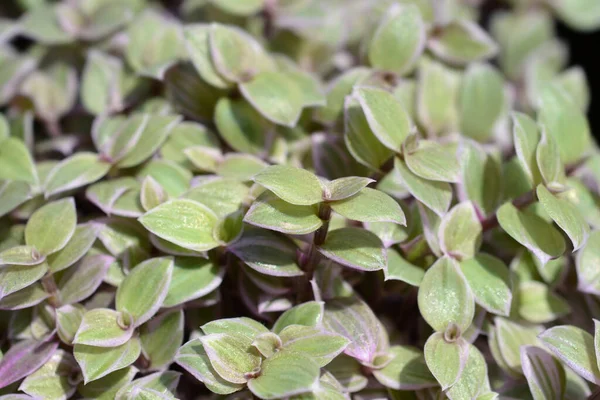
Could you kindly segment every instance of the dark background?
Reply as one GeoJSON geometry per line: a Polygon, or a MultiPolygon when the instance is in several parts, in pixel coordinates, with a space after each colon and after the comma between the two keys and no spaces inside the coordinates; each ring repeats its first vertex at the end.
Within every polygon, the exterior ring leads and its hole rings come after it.
{"type": "Polygon", "coordinates": [[[600,31],[591,33],[579,32],[574,31],[562,24],[557,23],[557,31],[560,37],[568,43],[570,51],[570,65],[581,65],[584,69],[589,83],[591,96],[591,104],[588,113],[592,131],[598,142],[600,142],[600,43],[600,31]]]}

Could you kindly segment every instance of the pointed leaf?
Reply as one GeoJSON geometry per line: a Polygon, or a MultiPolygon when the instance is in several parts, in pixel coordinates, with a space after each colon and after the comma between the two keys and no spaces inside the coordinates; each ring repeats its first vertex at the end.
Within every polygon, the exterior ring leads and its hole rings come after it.
{"type": "Polygon", "coordinates": [[[283,313],[276,321],[272,328],[273,332],[279,334],[285,328],[292,325],[315,327],[320,325],[323,317],[324,311],[323,303],[318,301],[311,301],[296,306],[283,313]]]}
{"type": "Polygon", "coordinates": [[[86,311],[84,307],[79,304],[70,305],[68,304],[56,309],[56,323],[57,333],[62,342],[66,344],[71,345],[86,311]]]}
{"type": "Polygon", "coordinates": [[[577,253],[576,260],[576,264],[578,283],[578,290],[588,293],[600,295],[600,271],[597,267],[600,262],[600,231],[593,231],[590,235],[588,240],[584,247],[577,253]]]}
{"type": "Polygon", "coordinates": [[[46,178],[44,186],[45,198],[87,185],[100,179],[107,174],[111,166],[109,163],[102,160],[99,155],[87,152],[79,152],[57,164],[50,172],[46,178]]]}
{"type": "Polygon", "coordinates": [[[429,370],[426,363],[422,352],[415,348],[408,346],[392,346],[388,352],[394,357],[388,365],[379,370],[374,370],[373,374],[378,381],[385,386],[397,390],[418,390],[426,388],[438,386],[438,383],[429,370]]]}
{"type": "Polygon", "coordinates": [[[173,361],[176,354],[183,341],[184,329],[184,315],[182,310],[176,310],[171,312],[165,313],[149,321],[140,328],[140,336],[143,352],[145,356],[150,362],[149,368],[156,369],[169,365],[173,361]]]}
{"type": "Polygon", "coordinates": [[[134,329],[133,323],[130,321],[131,316],[110,309],[102,308],[98,308],[87,311],[84,315],[73,341],[74,344],[81,344],[100,347],[114,347],[119,346],[127,342],[132,336],[134,329]]]}
{"type": "Polygon", "coordinates": [[[248,340],[253,341],[258,335],[269,331],[265,326],[258,322],[246,317],[242,317],[238,318],[229,318],[212,321],[206,324],[201,327],[205,334],[224,334],[229,333],[246,337],[248,340]]]}
{"type": "Polygon", "coordinates": [[[35,248],[31,246],[27,246],[23,245],[9,248],[1,252],[0,253],[0,265],[22,265],[26,266],[39,264],[45,261],[45,256],[39,253],[35,248]]]}
{"type": "Polygon", "coordinates": [[[85,299],[92,295],[101,284],[107,273],[110,265],[114,262],[114,258],[109,256],[97,254],[98,255],[90,254],[79,261],[77,265],[71,267],[64,273],[58,283],[58,287],[62,304],[73,304],[85,299]]]}
{"type": "Polygon", "coordinates": [[[277,334],[270,332],[266,332],[257,336],[251,344],[260,352],[263,357],[268,358],[272,356],[282,347],[282,343],[280,338],[277,334]]]}
{"type": "Polygon", "coordinates": [[[510,288],[509,271],[505,264],[499,259],[485,253],[479,253],[473,258],[461,262],[460,266],[463,274],[474,295],[476,303],[488,311],[498,315],[508,316],[510,310],[512,299],[512,294],[510,288]]]}
{"type": "Polygon", "coordinates": [[[329,201],[337,201],[346,199],[358,193],[368,185],[375,181],[371,179],[363,177],[355,177],[351,176],[336,179],[325,184],[324,193],[324,197],[329,201]]]}
{"type": "Polygon", "coordinates": [[[439,34],[430,39],[428,46],[433,53],[440,58],[451,63],[462,64],[487,59],[497,55],[498,47],[482,28],[474,22],[466,20],[457,20],[445,26],[439,34]]]}
{"type": "Polygon", "coordinates": [[[444,334],[438,332],[431,335],[425,344],[424,351],[424,355],[427,366],[441,386],[442,390],[446,390],[450,387],[455,384],[460,377],[466,364],[469,350],[469,344],[462,337],[454,341],[447,341],[444,334]]]}
{"type": "Polygon", "coordinates": [[[47,362],[39,369],[32,374],[28,375],[18,389],[34,397],[42,397],[46,399],[57,399],[68,398],[73,395],[76,389],[68,379],[77,371],[77,365],[71,354],[61,350],[57,350],[47,362]]]}
{"type": "Polygon", "coordinates": [[[134,336],[126,343],[116,347],[109,348],[89,346],[80,344],[76,344],[73,351],[75,358],[81,369],[84,379],[84,383],[86,384],[106,376],[112,372],[125,368],[134,363],[141,353],[140,339],[134,336]]]}
{"type": "Polygon", "coordinates": [[[536,152],[541,136],[535,121],[525,114],[515,112],[512,114],[513,128],[513,140],[515,144],[515,150],[522,168],[526,173],[533,184],[537,184],[541,182],[541,173],[538,167],[536,152]]]}
{"type": "Polygon", "coordinates": [[[254,347],[251,346],[252,341],[245,336],[234,334],[228,334],[214,333],[200,338],[212,366],[221,377],[229,382],[241,384],[248,381],[248,374],[256,371],[261,365],[261,357],[254,347]]]}
{"type": "Polygon", "coordinates": [[[534,400],[540,400],[552,398],[563,398],[566,384],[566,377],[564,369],[560,362],[540,347],[532,346],[523,346],[521,349],[521,360],[525,376],[531,393],[534,400]]]}
{"type": "Polygon", "coordinates": [[[458,381],[448,390],[447,395],[450,400],[470,399],[475,398],[484,390],[484,386],[487,380],[487,364],[481,352],[474,346],[469,343],[468,358],[466,364],[458,381]]]}
{"type": "Polygon", "coordinates": [[[9,265],[0,267],[0,299],[11,294],[19,291],[33,284],[44,276],[48,269],[48,264],[45,262],[35,265],[9,265]]]}
{"type": "Polygon", "coordinates": [[[176,257],[174,260],[172,274],[167,294],[162,304],[162,307],[173,307],[180,304],[203,297],[217,288],[222,282],[225,270],[208,260],[197,257],[176,257]]]}
{"type": "Polygon", "coordinates": [[[469,202],[464,202],[456,205],[443,217],[439,229],[439,240],[442,251],[446,254],[459,260],[472,258],[478,251],[481,241],[482,228],[473,205],[469,202]]]}
{"type": "Polygon", "coordinates": [[[320,253],[338,263],[354,269],[365,271],[373,271],[385,268],[387,263],[386,254],[380,239],[372,233],[364,229],[351,227],[342,228],[329,232],[325,241],[318,249],[320,253]]]}
{"type": "Polygon", "coordinates": [[[31,216],[25,228],[25,238],[26,244],[33,246],[41,253],[47,255],[54,253],[65,247],[75,232],[77,219],[75,204],[73,198],[68,198],[49,203],[35,211],[31,216]]]}
{"type": "Polygon", "coordinates": [[[77,226],[73,235],[65,247],[61,250],[53,254],[48,257],[48,262],[50,266],[50,271],[55,272],[68,268],[84,256],[92,246],[98,235],[100,228],[97,224],[91,223],[81,224],[77,226]]]}
{"type": "Polygon", "coordinates": [[[318,207],[314,205],[306,206],[293,205],[277,197],[270,193],[263,193],[252,205],[244,217],[244,222],[252,225],[285,233],[292,234],[307,234],[315,231],[321,227],[323,222],[318,216],[318,207]]]}
{"type": "Polygon", "coordinates": [[[385,193],[378,190],[368,188],[364,188],[358,193],[351,197],[338,201],[331,202],[331,208],[339,214],[349,219],[364,222],[392,222],[406,226],[406,218],[400,206],[395,200],[385,193]]]}
{"type": "Polygon", "coordinates": [[[311,205],[321,202],[323,197],[323,188],[318,178],[313,174],[300,168],[293,167],[282,165],[275,165],[267,168],[255,175],[253,180],[271,191],[280,198],[291,204],[298,205],[311,205]]]}
{"type": "Polygon", "coordinates": [[[49,360],[55,352],[59,344],[53,341],[41,342],[33,340],[25,340],[14,345],[9,349],[0,361],[0,388],[3,388],[29,375],[37,370],[49,360]]]}
{"type": "Polygon", "coordinates": [[[424,276],[425,272],[423,268],[414,265],[405,260],[397,251],[392,248],[387,248],[387,267],[384,271],[386,281],[391,280],[399,280],[407,283],[413,286],[419,286],[424,276]]]}
{"type": "Polygon", "coordinates": [[[32,157],[24,143],[16,138],[12,137],[2,141],[2,146],[0,146],[0,179],[19,181],[23,181],[33,185],[38,185],[38,178],[32,157]]]}
{"type": "Polygon", "coordinates": [[[323,367],[344,350],[349,343],[349,340],[343,336],[324,331],[318,328],[298,325],[290,325],[283,329],[279,334],[283,343],[282,351],[291,351],[303,354],[312,359],[319,367],[323,367]]]}
{"type": "Polygon", "coordinates": [[[456,147],[452,145],[446,146],[427,140],[420,140],[416,149],[404,152],[404,159],[407,167],[415,174],[424,179],[429,180],[447,182],[458,182],[460,171],[460,166],[456,154],[456,147]]]}
{"type": "Polygon", "coordinates": [[[561,161],[560,150],[557,142],[554,137],[553,137],[548,134],[546,129],[542,129],[542,137],[537,147],[536,156],[537,164],[544,182],[548,185],[563,185],[565,178],[565,172],[563,162],[561,161]]]}
{"type": "Polygon", "coordinates": [[[518,301],[517,308],[518,314],[524,319],[533,323],[545,323],[553,321],[560,317],[569,313],[571,309],[568,303],[560,297],[553,293],[544,283],[534,281],[520,283],[517,299],[518,301]]]}

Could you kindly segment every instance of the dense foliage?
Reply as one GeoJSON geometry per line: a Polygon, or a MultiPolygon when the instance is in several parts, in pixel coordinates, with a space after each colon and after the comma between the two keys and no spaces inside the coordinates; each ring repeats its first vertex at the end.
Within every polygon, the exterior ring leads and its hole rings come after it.
{"type": "Polygon", "coordinates": [[[579,67],[568,67],[568,50],[555,34],[556,19],[585,32],[600,27],[599,0],[513,0],[493,9],[475,0],[72,0],[4,0],[0,5],[0,272],[0,399],[153,399],[237,398],[324,400],[351,399],[585,399],[600,385],[600,292],[600,156],[585,116],[590,98],[585,74],[579,67]]]}

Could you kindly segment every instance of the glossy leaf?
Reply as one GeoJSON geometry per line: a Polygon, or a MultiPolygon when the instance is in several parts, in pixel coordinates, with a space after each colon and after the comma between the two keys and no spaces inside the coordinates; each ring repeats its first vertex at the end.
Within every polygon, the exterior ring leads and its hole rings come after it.
{"type": "Polygon", "coordinates": [[[372,233],[364,229],[347,227],[349,228],[342,228],[329,232],[325,241],[318,249],[320,253],[338,263],[354,269],[365,271],[371,271],[383,269],[387,263],[386,256],[383,245],[378,237],[372,233]]]}
{"type": "Polygon", "coordinates": [[[253,177],[254,181],[268,189],[280,198],[291,204],[298,205],[310,205],[318,203],[322,201],[323,191],[322,185],[316,176],[305,170],[298,168],[280,165],[268,167],[253,177]]]}
{"type": "Polygon", "coordinates": [[[400,206],[395,200],[385,193],[378,190],[365,188],[351,197],[339,201],[331,202],[331,208],[337,213],[349,219],[364,222],[392,222],[406,226],[406,218],[400,206]]]}
{"type": "Polygon", "coordinates": [[[65,247],[75,232],[77,219],[74,198],[68,198],[49,203],[34,212],[27,223],[25,230],[25,240],[27,244],[33,246],[41,253],[47,255],[54,253],[65,247]]]}

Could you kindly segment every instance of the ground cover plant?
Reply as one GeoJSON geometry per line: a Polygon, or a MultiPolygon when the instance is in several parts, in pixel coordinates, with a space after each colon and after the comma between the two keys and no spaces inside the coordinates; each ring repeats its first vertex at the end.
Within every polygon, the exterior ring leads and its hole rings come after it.
{"type": "Polygon", "coordinates": [[[555,34],[557,19],[578,31],[600,28],[600,3],[596,0],[511,0],[488,9],[490,2],[471,0],[81,0],[75,1],[13,0],[0,3],[0,366],[0,399],[407,399],[586,399],[600,386],[600,256],[600,157],[586,117],[591,95],[583,70],[569,65],[568,48],[555,34]]]}

